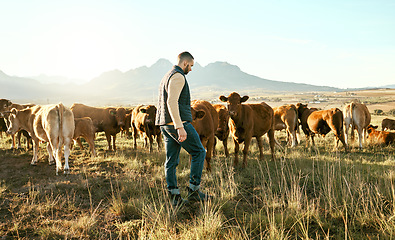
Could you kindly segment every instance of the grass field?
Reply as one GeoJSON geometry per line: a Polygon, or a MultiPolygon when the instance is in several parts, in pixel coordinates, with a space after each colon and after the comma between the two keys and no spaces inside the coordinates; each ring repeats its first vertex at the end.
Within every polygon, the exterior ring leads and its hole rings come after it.
{"type": "MultiPolygon", "coordinates": [[[[307,147],[304,134],[298,136],[301,143],[293,149],[276,150],[277,161],[271,161],[267,143],[265,143],[265,161],[258,161],[259,152],[255,142],[251,145],[247,168],[233,167],[233,144],[229,140],[231,157],[226,159],[221,143],[216,146],[220,154],[212,159],[212,173],[203,172],[202,189],[215,197],[206,204],[194,203],[176,210],[172,209],[167,198],[163,167],[165,156],[163,150],[149,153],[140,139],[136,150],[132,148],[132,138],[117,137],[117,152],[108,152],[104,135],[100,133],[96,140],[97,158],[91,158],[77,147],[71,152],[71,174],[55,176],[55,166],[49,166],[45,145],[40,146],[38,166],[30,166],[32,150],[10,150],[10,138],[4,135],[0,140],[0,159],[2,166],[0,170],[0,239],[394,239],[395,232],[395,146],[382,147],[368,144],[363,150],[359,150],[357,142],[353,143],[350,152],[344,152],[343,148],[333,152],[334,136],[330,132],[325,138],[316,137],[317,150],[307,147]]],[[[185,197],[189,173],[189,156],[182,151],[178,174],[181,193],[185,197]]],[[[276,136],[285,147],[285,132],[276,132],[276,136]]],[[[372,116],[372,122],[376,125],[380,123],[383,116],[372,116]]]]}

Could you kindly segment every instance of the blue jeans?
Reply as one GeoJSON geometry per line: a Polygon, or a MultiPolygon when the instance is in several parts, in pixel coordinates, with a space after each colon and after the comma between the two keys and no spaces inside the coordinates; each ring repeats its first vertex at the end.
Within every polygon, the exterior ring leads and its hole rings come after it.
{"type": "Polygon", "coordinates": [[[176,169],[179,163],[179,156],[181,147],[185,149],[192,157],[191,161],[190,176],[190,183],[189,187],[194,191],[199,189],[201,178],[206,152],[201,142],[198,134],[194,128],[191,123],[187,122],[183,124],[184,128],[187,133],[187,137],[185,141],[181,142],[178,141],[178,135],[176,130],[173,125],[166,125],[160,126],[164,139],[166,153],[165,172],[168,190],[173,194],[179,194],[179,190],[177,184],[176,169]]]}

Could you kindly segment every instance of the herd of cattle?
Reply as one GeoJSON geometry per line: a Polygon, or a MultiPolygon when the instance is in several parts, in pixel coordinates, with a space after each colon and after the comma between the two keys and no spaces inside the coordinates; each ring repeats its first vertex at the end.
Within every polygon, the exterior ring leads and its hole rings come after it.
{"type": "MultiPolygon", "coordinates": [[[[324,136],[331,131],[335,134],[335,149],[340,141],[348,152],[347,136],[351,127],[351,137],[354,138],[354,129],[358,132],[360,149],[366,137],[379,144],[387,145],[395,142],[395,133],[387,130],[395,130],[395,120],[386,118],[382,122],[382,131],[376,131],[377,127],[370,124],[371,116],[366,105],[356,101],[347,104],[342,111],[337,108],[326,110],[319,110],[315,108],[308,108],[307,104],[297,103],[272,108],[265,103],[247,104],[248,96],[241,97],[238,93],[234,92],[227,97],[221,95],[218,99],[227,104],[212,104],[206,101],[196,100],[191,103],[191,108],[193,119],[192,123],[199,135],[202,143],[207,151],[205,164],[207,171],[211,170],[210,163],[212,156],[216,154],[215,148],[217,139],[222,141],[226,157],[229,157],[227,142],[230,134],[234,142],[234,166],[238,165],[238,159],[239,145],[244,143],[243,154],[243,168],[247,163],[247,157],[252,138],[256,138],[258,145],[261,159],[263,159],[263,143],[262,136],[267,134],[269,141],[272,159],[275,160],[275,146],[282,148],[274,136],[274,132],[285,129],[287,134],[287,143],[290,147],[294,147],[298,144],[297,133],[301,127],[307,138],[307,144],[315,145],[313,137],[317,134],[324,136]]],[[[152,105],[141,105],[134,108],[99,108],[76,103],[69,108],[60,103],[56,105],[36,105],[32,104],[22,105],[13,103],[6,99],[0,99],[0,131],[5,131],[12,136],[12,148],[15,148],[15,138],[20,148],[20,135],[26,136],[28,147],[32,141],[33,148],[33,157],[31,164],[36,165],[39,142],[47,142],[47,148],[50,164],[56,163],[56,175],[62,168],[62,146],[64,146],[64,153],[65,163],[63,169],[66,174],[69,170],[68,160],[73,139],[83,149],[80,137],[84,138],[88,144],[93,157],[97,156],[94,141],[96,132],[104,132],[108,143],[108,151],[116,151],[116,135],[120,132],[128,132],[131,128],[134,139],[134,148],[138,147],[136,140],[140,134],[144,135],[145,145],[152,153],[154,138],[160,150],[162,143],[162,137],[159,127],[155,125],[156,107],[152,105]]]]}

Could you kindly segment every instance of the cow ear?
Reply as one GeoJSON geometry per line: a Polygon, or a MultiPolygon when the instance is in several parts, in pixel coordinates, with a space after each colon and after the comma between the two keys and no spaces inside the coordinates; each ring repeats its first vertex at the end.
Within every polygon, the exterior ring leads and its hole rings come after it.
{"type": "Polygon", "coordinates": [[[145,108],[141,109],[140,110],[141,113],[146,113],[147,111],[147,109],[143,109],[145,108]]]}
{"type": "Polygon", "coordinates": [[[375,129],[377,129],[379,127],[377,126],[371,126],[375,129]]]}
{"type": "Polygon", "coordinates": [[[243,96],[240,101],[242,104],[242,102],[246,102],[249,98],[249,96],[243,96]]]}
{"type": "Polygon", "coordinates": [[[205,116],[205,112],[200,110],[196,112],[196,119],[200,119],[204,117],[205,116]]]}
{"type": "Polygon", "coordinates": [[[228,98],[222,95],[222,96],[219,97],[219,99],[223,102],[227,102],[228,98]]]}

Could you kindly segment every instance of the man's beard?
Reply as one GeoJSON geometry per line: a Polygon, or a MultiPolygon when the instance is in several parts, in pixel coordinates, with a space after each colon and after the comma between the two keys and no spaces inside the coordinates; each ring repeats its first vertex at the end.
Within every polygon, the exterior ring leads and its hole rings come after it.
{"type": "Polygon", "coordinates": [[[188,73],[188,71],[187,71],[189,67],[189,65],[188,65],[183,69],[182,69],[185,75],[189,74],[188,73]]]}

